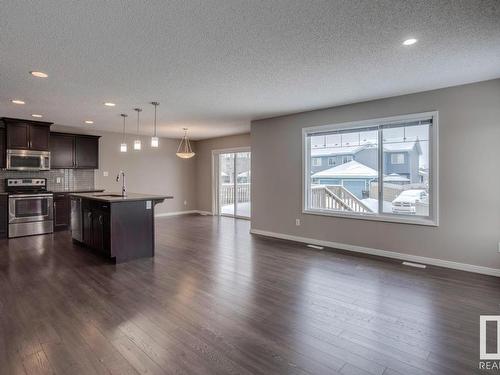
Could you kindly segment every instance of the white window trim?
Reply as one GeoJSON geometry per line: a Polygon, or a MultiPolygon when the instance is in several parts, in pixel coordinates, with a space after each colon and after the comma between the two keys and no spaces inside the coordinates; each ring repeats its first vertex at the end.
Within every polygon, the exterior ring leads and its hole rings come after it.
{"type": "Polygon", "coordinates": [[[438,111],[427,112],[356,121],[302,128],[302,213],[307,214],[376,221],[429,226],[439,226],[439,159],[438,146],[439,142],[438,119],[438,111]],[[307,138],[307,133],[324,131],[334,129],[349,129],[364,128],[368,126],[373,126],[428,118],[432,117],[433,121],[430,132],[429,147],[430,160],[429,177],[429,194],[430,198],[429,213],[429,217],[418,217],[410,215],[383,213],[372,214],[360,213],[337,212],[330,210],[314,209],[308,208],[308,203],[310,190],[311,180],[309,173],[311,169],[308,156],[311,151],[307,138]]]}

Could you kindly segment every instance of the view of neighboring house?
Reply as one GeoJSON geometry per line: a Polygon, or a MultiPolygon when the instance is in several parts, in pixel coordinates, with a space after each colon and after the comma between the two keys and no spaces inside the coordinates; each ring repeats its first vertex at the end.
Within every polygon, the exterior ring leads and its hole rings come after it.
{"type": "MultiPolygon", "coordinates": [[[[378,149],[376,144],[368,143],[362,145],[338,147],[313,148],[311,152],[312,158],[311,164],[312,184],[342,185],[359,199],[368,198],[370,189],[370,182],[377,181],[378,149]]],[[[419,167],[419,159],[422,152],[419,140],[406,142],[384,143],[384,182],[401,185],[413,183],[419,183],[423,181],[423,174],[419,167]]]]}
{"type": "Polygon", "coordinates": [[[368,197],[370,186],[370,182],[376,180],[378,175],[377,171],[355,160],[352,160],[334,167],[312,174],[313,184],[330,185],[341,185],[355,195],[358,199],[362,199],[368,197]]]}
{"type": "Polygon", "coordinates": [[[419,173],[419,158],[422,153],[422,151],[419,140],[411,142],[406,142],[384,143],[384,174],[390,175],[395,174],[409,178],[411,183],[415,183],[422,182],[419,173]]]}

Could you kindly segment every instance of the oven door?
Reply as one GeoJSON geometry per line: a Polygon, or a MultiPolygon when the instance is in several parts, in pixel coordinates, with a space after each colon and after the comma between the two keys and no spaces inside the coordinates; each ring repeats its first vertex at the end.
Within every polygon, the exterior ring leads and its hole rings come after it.
{"type": "Polygon", "coordinates": [[[50,152],[44,151],[16,150],[7,150],[7,170],[20,170],[27,171],[31,170],[35,171],[44,170],[50,170],[50,152]]]}
{"type": "Polygon", "coordinates": [[[31,195],[9,195],[9,224],[43,221],[48,221],[53,219],[53,198],[52,194],[35,194],[31,195]]]}

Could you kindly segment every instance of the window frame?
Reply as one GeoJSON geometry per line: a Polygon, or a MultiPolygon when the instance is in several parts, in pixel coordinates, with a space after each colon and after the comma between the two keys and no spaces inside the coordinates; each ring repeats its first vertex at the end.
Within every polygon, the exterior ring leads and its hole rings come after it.
{"type": "Polygon", "coordinates": [[[402,152],[394,152],[390,154],[391,165],[404,165],[406,162],[406,154],[402,152]],[[401,156],[402,158],[402,162],[398,162],[398,160],[396,160],[396,162],[393,161],[393,157],[398,157],[401,156]]]}
{"type": "MultiPolygon", "coordinates": [[[[439,142],[438,111],[425,112],[372,119],[357,121],[337,123],[302,128],[302,213],[307,214],[327,216],[352,219],[378,221],[396,223],[430,226],[439,226],[439,154],[438,149],[439,142]],[[374,126],[378,126],[405,121],[412,121],[428,119],[432,117],[432,125],[429,132],[429,216],[423,217],[409,215],[386,213],[356,213],[309,208],[308,203],[310,198],[311,184],[310,171],[311,173],[310,158],[311,148],[308,139],[308,134],[318,132],[332,130],[354,130],[374,126]]],[[[379,136],[379,147],[383,147],[382,143],[379,136]]]]}
{"type": "Polygon", "coordinates": [[[340,164],[344,164],[354,160],[354,156],[352,155],[342,155],[342,163],[340,164]],[[344,161],[345,160],[347,161],[344,161]]]}
{"type": "Polygon", "coordinates": [[[313,158],[314,162],[312,162],[312,166],[314,167],[318,167],[323,165],[322,160],[322,158],[320,157],[315,157],[313,158]],[[315,163],[315,161],[320,161],[317,163],[315,163]]]}

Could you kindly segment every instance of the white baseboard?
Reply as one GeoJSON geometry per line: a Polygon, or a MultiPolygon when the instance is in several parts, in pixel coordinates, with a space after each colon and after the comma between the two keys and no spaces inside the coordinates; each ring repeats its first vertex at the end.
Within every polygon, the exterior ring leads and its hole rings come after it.
{"type": "Polygon", "coordinates": [[[385,257],[407,261],[420,263],[459,270],[500,277],[500,269],[486,267],[462,263],[438,259],[407,254],[359,246],[334,242],[320,240],[273,232],[255,229],[251,229],[249,233],[270,237],[294,241],[302,243],[311,244],[337,249],[385,257]]]}
{"type": "Polygon", "coordinates": [[[207,211],[193,210],[187,210],[185,211],[180,211],[163,213],[155,214],[155,217],[165,217],[182,215],[191,214],[210,215],[212,215],[212,213],[207,211]]]}
{"type": "Polygon", "coordinates": [[[213,213],[208,211],[198,210],[198,212],[197,210],[198,214],[206,216],[211,216],[215,215],[213,213]]]}

